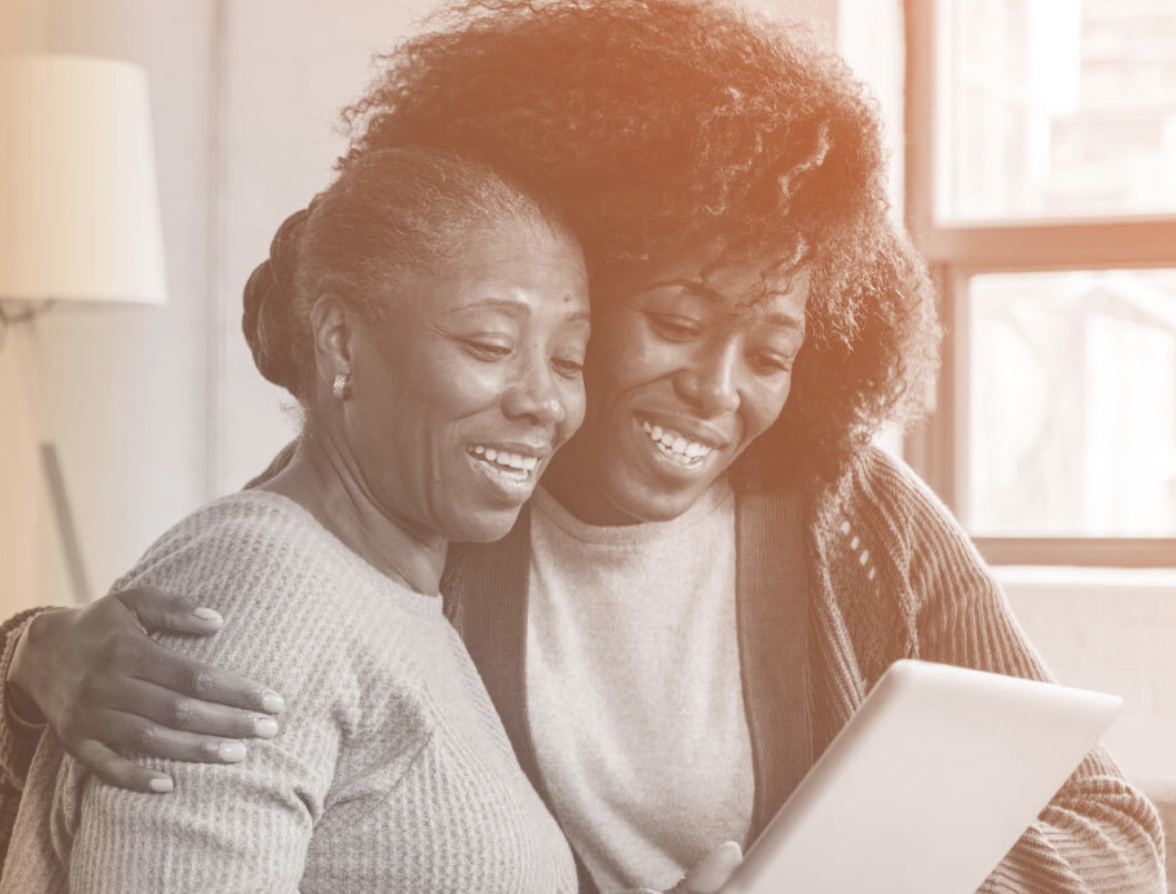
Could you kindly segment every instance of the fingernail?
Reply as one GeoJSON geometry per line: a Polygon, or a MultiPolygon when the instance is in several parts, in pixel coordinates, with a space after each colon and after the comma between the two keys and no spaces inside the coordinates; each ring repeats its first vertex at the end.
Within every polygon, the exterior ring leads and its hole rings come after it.
{"type": "Polygon", "coordinates": [[[278,724],[273,718],[257,718],[254,723],[255,734],[259,737],[266,738],[270,738],[276,735],[278,731],[278,724]]]}
{"type": "Polygon", "coordinates": [[[244,745],[238,742],[221,743],[218,749],[218,756],[222,761],[231,763],[240,762],[245,759],[246,753],[244,745]]]}
{"type": "Polygon", "coordinates": [[[212,609],[204,607],[200,607],[193,610],[192,614],[201,620],[221,622],[223,619],[219,613],[212,609]]]}
{"type": "Polygon", "coordinates": [[[262,699],[262,703],[263,709],[270,713],[278,713],[284,710],[285,706],[284,699],[275,692],[270,691],[263,694],[262,699]]]}
{"type": "Polygon", "coordinates": [[[736,841],[729,840],[720,845],[720,848],[724,853],[741,858],[743,854],[741,846],[736,841]]]}
{"type": "Polygon", "coordinates": [[[149,787],[153,792],[160,793],[169,793],[173,791],[174,785],[172,779],[165,777],[157,777],[150,780],[149,787]]]}

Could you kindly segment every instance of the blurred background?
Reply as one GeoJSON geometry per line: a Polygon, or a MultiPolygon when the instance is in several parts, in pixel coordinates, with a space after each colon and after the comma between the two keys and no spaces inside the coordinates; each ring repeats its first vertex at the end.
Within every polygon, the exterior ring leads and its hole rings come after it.
{"type": "MultiPolygon", "coordinates": [[[[942,376],[927,401],[931,416],[919,429],[885,439],[927,479],[975,537],[1035,644],[1061,681],[1120,693],[1128,704],[1108,743],[1131,773],[1176,775],[1176,3],[1159,0],[746,0],[767,15],[806,20],[817,38],[837,47],[876,96],[889,124],[895,216],[906,220],[937,277],[947,329],[942,376]]],[[[368,83],[370,56],[409,32],[436,0],[0,0],[0,53],[69,53],[130,61],[148,73],[168,300],[161,306],[62,303],[30,322],[12,324],[0,344],[0,614],[74,599],[66,548],[37,445],[49,437],[56,446],[81,562],[93,594],[101,594],[171,522],[210,498],[238,488],[260,470],[297,429],[288,399],[257,374],[239,329],[241,288],[283,218],[325,185],[344,144],[336,113],[368,83]]]]}

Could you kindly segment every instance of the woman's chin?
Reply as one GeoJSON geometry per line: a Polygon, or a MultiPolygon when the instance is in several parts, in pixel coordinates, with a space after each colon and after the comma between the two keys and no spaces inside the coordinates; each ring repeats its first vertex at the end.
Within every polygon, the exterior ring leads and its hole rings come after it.
{"type": "Polygon", "coordinates": [[[499,540],[506,536],[514,526],[521,510],[521,505],[512,507],[490,508],[471,504],[454,511],[444,535],[448,541],[462,543],[487,543],[499,540]]]}

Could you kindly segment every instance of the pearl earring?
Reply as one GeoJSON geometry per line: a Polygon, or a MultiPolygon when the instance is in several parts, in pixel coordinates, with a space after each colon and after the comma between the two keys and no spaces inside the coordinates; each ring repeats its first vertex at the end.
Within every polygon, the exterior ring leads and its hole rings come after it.
{"type": "Polygon", "coordinates": [[[341,401],[346,401],[351,396],[353,375],[349,373],[340,373],[336,375],[333,381],[332,393],[335,399],[341,401]]]}

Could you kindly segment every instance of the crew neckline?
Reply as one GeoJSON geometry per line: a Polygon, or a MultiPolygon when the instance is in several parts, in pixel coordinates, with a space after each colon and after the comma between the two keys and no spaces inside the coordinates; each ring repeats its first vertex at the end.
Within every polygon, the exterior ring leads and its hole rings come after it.
{"type": "Polygon", "coordinates": [[[382,572],[325,526],[307,508],[288,496],[269,490],[252,489],[223,497],[211,504],[209,508],[225,504],[257,504],[257,508],[264,508],[281,513],[312,532],[323,541],[325,546],[338,556],[340,560],[355,568],[377,588],[387,590],[405,607],[423,615],[442,615],[443,601],[441,594],[427,594],[416,591],[397,581],[382,572]]]}
{"type": "Polygon", "coordinates": [[[532,500],[534,510],[567,535],[583,543],[630,546],[646,544],[667,537],[674,536],[705,521],[713,513],[725,507],[734,500],[734,493],[725,476],[716,481],[685,513],[666,521],[643,522],[626,525],[593,525],[578,519],[540,482],[532,500]]]}

